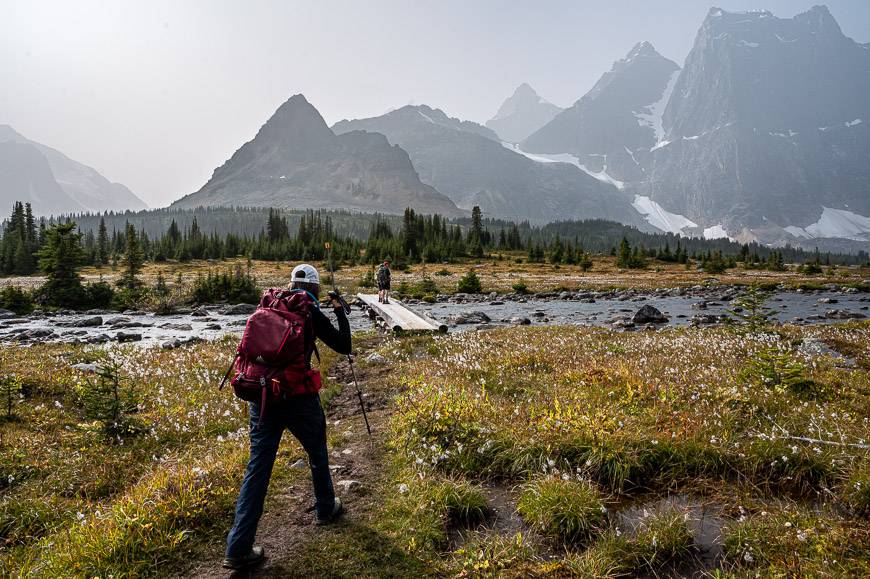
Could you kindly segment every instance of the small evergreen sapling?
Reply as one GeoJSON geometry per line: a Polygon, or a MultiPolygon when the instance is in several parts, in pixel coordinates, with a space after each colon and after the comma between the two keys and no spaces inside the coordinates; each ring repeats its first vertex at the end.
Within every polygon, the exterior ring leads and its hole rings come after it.
{"type": "Polygon", "coordinates": [[[14,410],[17,403],[22,396],[22,385],[20,380],[17,376],[11,375],[0,377],[0,403],[2,403],[5,421],[12,420],[15,416],[14,410]]]}
{"type": "Polygon", "coordinates": [[[99,422],[102,433],[109,439],[121,440],[121,436],[137,433],[140,429],[140,425],[130,414],[137,409],[136,395],[130,383],[123,378],[121,365],[117,362],[111,360],[102,363],[97,369],[95,380],[89,379],[79,387],[79,396],[85,418],[99,422]]]}

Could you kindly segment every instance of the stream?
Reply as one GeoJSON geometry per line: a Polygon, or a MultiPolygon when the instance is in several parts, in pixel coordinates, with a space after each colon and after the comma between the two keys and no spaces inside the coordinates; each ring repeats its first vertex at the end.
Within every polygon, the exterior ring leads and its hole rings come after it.
{"type": "MultiPolygon", "coordinates": [[[[439,297],[435,304],[408,299],[409,307],[448,323],[451,332],[511,325],[591,325],[629,330],[634,328],[718,324],[733,306],[731,302],[739,293],[735,288],[666,289],[650,293],[622,291],[500,296],[470,296],[461,294],[439,297]],[[645,305],[654,306],[668,321],[653,324],[634,318],[636,312],[645,305]]],[[[227,334],[240,335],[254,306],[215,304],[168,315],[140,312],[114,312],[106,311],[39,313],[23,316],[0,310],[0,343],[29,343],[52,342],[83,343],[136,343],[144,346],[159,345],[168,348],[199,340],[213,340],[227,334]]],[[[782,323],[827,323],[867,317],[870,295],[842,289],[806,292],[784,291],[772,294],[766,304],[775,320],[782,323]]],[[[355,306],[349,317],[352,331],[369,330],[374,324],[362,309],[355,306]]]]}

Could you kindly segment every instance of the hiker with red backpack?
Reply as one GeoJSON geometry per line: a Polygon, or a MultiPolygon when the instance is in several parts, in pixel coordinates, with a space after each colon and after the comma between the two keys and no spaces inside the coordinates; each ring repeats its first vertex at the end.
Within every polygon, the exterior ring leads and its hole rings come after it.
{"type": "Polygon", "coordinates": [[[320,280],[317,270],[312,265],[302,264],[293,269],[289,290],[271,289],[264,292],[257,310],[248,320],[234,363],[227,375],[235,368],[236,372],[231,382],[236,395],[250,403],[250,457],[236,505],[235,521],[227,539],[227,548],[223,566],[230,569],[241,569],[260,562],[265,556],[264,549],[253,544],[281,437],[286,428],[300,443],[308,456],[315,496],[315,524],[333,523],[343,512],[343,505],[335,494],[329,469],[326,439],[326,421],[318,393],[321,385],[319,372],[311,367],[312,353],[319,358],[315,343],[316,338],[340,354],[351,354],[350,326],[338,294],[330,292],[331,304],[338,323],[337,331],[319,307],[320,280]]]}

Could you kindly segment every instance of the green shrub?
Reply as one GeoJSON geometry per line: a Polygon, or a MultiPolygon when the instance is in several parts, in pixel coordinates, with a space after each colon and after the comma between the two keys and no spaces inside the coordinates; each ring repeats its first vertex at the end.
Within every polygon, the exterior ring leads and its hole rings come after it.
{"type": "Polygon", "coordinates": [[[17,314],[25,314],[30,313],[33,309],[33,300],[31,294],[27,291],[17,286],[5,286],[0,293],[0,307],[14,312],[17,314]]]}
{"type": "Polygon", "coordinates": [[[433,295],[437,295],[440,290],[434,281],[426,275],[423,278],[414,284],[413,289],[414,293],[418,293],[424,295],[430,294],[433,295]]]}
{"type": "Polygon", "coordinates": [[[109,284],[103,281],[99,281],[86,286],[86,292],[89,305],[94,308],[105,308],[110,306],[115,296],[115,292],[109,284]]]}
{"type": "Polygon", "coordinates": [[[480,280],[474,271],[470,271],[458,281],[457,290],[460,293],[468,293],[473,294],[482,293],[482,288],[480,280]]]}
{"type": "Polygon", "coordinates": [[[442,276],[448,276],[450,275],[450,271],[445,268],[442,268],[435,273],[435,275],[442,276]]]}
{"type": "Polygon", "coordinates": [[[366,288],[371,288],[376,286],[376,282],[375,278],[374,273],[370,268],[360,279],[358,283],[359,287],[366,288]]]}
{"type": "Polygon", "coordinates": [[[606,510],[602,496],[592,483],[585,481],[564,480],[559,478],[542,478],[526,485],[517,506],[518,510],[525,520],[539,529],[542,533],[559,538],[568,542],[583,543],[600,533],[606,523],[606,510]]]}
{"type": "Polygon", "coordinates": [[[203,303],[225,300],[234,303],[257,303],[260,298],[260,291],[252,274],[243,270],[238,264],[234,270],[215,273],[210,270],[206,276],[199,275],[194,282],[192,298],[194,302],[203,303]]]}
{"type": "Polygon", "coordinates": [[[527,285],[524,280],[519,280],[511,286],[515,293],[522,295],[528,294],[528,289],[527,285]]]}

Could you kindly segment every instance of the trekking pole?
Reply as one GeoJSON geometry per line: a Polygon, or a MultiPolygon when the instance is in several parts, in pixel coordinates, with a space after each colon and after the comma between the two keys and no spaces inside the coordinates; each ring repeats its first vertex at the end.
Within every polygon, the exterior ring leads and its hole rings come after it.
{"type": "MultiPolygon", "coordinates": [[[[329,296],[337,298],[346,314],[350,314],[350,307],[341,295],[336,284],[331,256],[331,243],[327,242],[323,245],[327,251],[327,261],[333,286],[333,290],[329,292],[329,296]]],[[[347,354],[347,360],[352,373],[352,377],[368,434],[371,439],[372,434],[365,407],[362,392],[356,377],[352,356],[351,354],[347,354]]]]}

